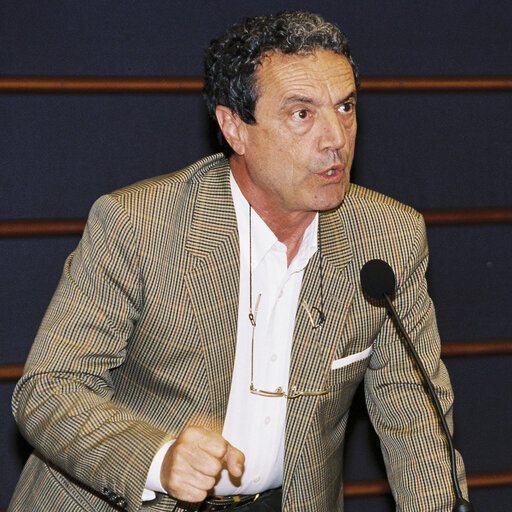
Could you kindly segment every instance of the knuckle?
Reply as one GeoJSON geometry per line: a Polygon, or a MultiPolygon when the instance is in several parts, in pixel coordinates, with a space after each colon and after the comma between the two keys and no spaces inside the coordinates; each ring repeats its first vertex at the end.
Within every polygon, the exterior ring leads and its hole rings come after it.
{"type": "Polygon", "coordinates": [[[172,495],[177,497],[180,493],[181,484],[179,480],[175,477],[172,474],[167,481],[166,485],[164,488],[172,495]]]}
{"type": "Polygon", "coordinates": [[[214,475],[218,475],[222,469],[223,465],[221,461],[217,459],[214,459],[212,463],[212,469],[214,473],[214,475]]]}
{"type": "Polygon", "coordinates": [[[204,435],[204,430],[202,427],[191,425],[185,428],[181,433],[179,437],[185,442],[195,442],[199,439],[204,435]]]}
{"type": "Polygon", "coordinates": [[[171,463],[170,469],[175,471],[179,468],[183,466],[187,460],[188,456],[188,447],[182,443],[176,444],[173,448],[171,463]]]}
{"type": "Polygon", "coordinates": [[[225,456],[228,450],[229,444],[223,438],[219,436],[218,438],[214,439],[212,439],[212,441],[210,445],[210,450],[213,455],[217,457],[221,458],[225,456]]]}
{"type": "Polygon", "coordinates": [[[202,483],[202,489],[203,487],[204,491],[208,491],[214,487],[216,480],[216,478],[212,476],[205,476],[202,483]]]}
{"type": "Polygon", "coordinates": [[[189,439],[193,439],[196,435],[196,431],[195,427],[193,427],[189,426],[184,429],[179,436],[178,439],[183,441],[184,442],[188,441],[189,439]]]}
{"type": "Polygon", "coordinates": [[[202,502],[206,498],[207,494],[206,490],[199,489],[195,487],[188,487],[187,490],[182,492],[180,496],[174,496],[181,500],[192,503],[202,502]]]}
{"type": "Polygon", "coordinates": [[[215,477],[219,474],[222,469],[222,462],[219,460],[215,458],[211,458],[207,461],[205,461],[204,472],[204,474],[208,476],[209,477],[215,477]]]}
{"type": "Polygon", "coordinates": [[[205,490],[203,491],[198,491],[193,501],[194,502],[200,502],[204,501],[207,496],[207,491],[205,490]]]}
{"type": "Polygon", "coordinates": [[[198,435],[203,434],[204,428],[196,425],[190,425],[185,429],[189,434],[194,435],[198,435]]]}

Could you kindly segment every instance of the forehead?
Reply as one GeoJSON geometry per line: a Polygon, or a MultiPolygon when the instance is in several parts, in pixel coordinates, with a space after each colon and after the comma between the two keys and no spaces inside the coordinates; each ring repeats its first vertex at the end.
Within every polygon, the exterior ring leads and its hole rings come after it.
{"type": "Polygon", "coordinates": [[[256,82],[258,97],[258,101],[265,99],[274,99],[278,100],[293,95],[328,97],[334,101],[339,101],[355,91],[355,83],[352,68],[345,57],[328,50],[320,49],[309,55],[285,54],[277,51],[264,56],[256,72],[256,82]]]}

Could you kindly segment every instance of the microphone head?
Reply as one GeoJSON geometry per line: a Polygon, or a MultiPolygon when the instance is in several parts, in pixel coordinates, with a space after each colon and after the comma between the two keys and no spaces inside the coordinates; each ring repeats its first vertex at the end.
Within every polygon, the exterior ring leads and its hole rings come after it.
{"type": "Polygon", "coordinates": [[[391,296],[395,289],[395,275],[393,270],[388,263],[379,259],[375,259],[367,262],[360,270],[360,278],[363,292],[374,299],[382,299],[386,295],[391,296]]]}

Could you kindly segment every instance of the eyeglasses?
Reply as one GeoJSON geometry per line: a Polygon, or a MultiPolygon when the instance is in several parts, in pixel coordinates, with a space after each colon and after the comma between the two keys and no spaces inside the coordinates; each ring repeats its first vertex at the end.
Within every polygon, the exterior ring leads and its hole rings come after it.
{"type": "MultiPolygon", "coordinates": [[[[252,208],[249,203],[249,303],[249,317],[252,327],[251,354],[251,373],[250,390],[251,394],[267,397],[285,397],[288,399],[294,399],[303,396],[318,396],[327,394],[329,392],[328,388],[318,391],[306,391],[298,390],[296,386],[292,386],[287,394],[280,385],[275,391],[269,391],[256,388],[253,383],[254,357],[254,342],[257,312],[261,296],[259,293],[253,315],[252,302],[252,298],[253,294],[252,289],[252,208]]],[[[323,312],[323,279],[322,258],[320,228],[320,222],[318,225],[318,242],[320,257],[320,309],[316,307],[309,307],[304,300],[302,305],[305,309],[313,329],[320,327],[325,321],[325,316],[323,312]],[[319,317],[316,322],[313,317],[313,311],[317,312],[319,317]]]]}
{"type": "MultiPolygon", "coordinates": [[[[328,387],[319,391],[305,391],[297,389],[296,386],[292,386],[287,394],[280,385],[274,392],[256,388],[253,381],[254,365],[254,343],[257,313],[259,304],[261,298],[261,294],[259,294],[256,301],[254,312],[252,310],[252,305],[250,306],[249,317],[252,327],[251,352],[251,371],[250,392],[255,395],[272,398],[275,397],[284,397],[288,399],[294,399],[303,396],[319,396],[327,394],[329,392],[328,387]]],[[[319,327],[325,322],[325,316],[322,311],[315,307],[311,308],[304,302],[302,304],[306,311],[310,320],[313,330],[319,327]],[[319,320],[315,322],[312,315],[312,310],[316,310],[319,314],[319,320]]]]}

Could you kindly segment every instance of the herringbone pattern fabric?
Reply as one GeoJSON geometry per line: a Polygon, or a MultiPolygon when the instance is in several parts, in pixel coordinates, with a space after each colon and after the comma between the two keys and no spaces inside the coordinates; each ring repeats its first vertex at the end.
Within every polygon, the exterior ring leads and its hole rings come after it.
{"type": "MultiPolygon", "coordinates": [[[[13,399],[14,412],[22,432],[36,448],[18,484],[9,511],[112,511],[116,502],[131,512],[140,509],[142,491],[152,457],[162,443],[174,437],[190,422],[221,432],[229,394],[235,350],[238,303],[239,247],[236,219],[229,189],[229,166],[225,159],[215,154],[175,174],[147,180],[99,199],[92,209],[82,242],[66,263],[60,284],[46,314],[13,399]]],[[[321,214],[326,324],[313,331],[302,304],[319,305],[319,257],[315,255],[306,269],[297,314],[289,382],[301,389],[330,389],[328,396],[304,397],[288,402],[283,497],[284,511],[343,511],[342,450],[348,411],[357,385],[364,379],[369,412],[382,441],[383,452],[400,511],[449,511],[451,493],[448,457],[432,410],[407,354],[384,311],[364,300],[359,283],[359,269],[369,259],[378,257],[389,262],[397,275],[396,305],[435,383],[447,416],[451,418],[452,395],[448,377],[439,357],[439,339],[424,277],[427,255],[423,221],[417,212],[390,199],[353,185],[340,208],[321,214]],[[332,361],[363,351],[373,344],[372,356],[332,371],[332,361]]],[[[171,511],[176,503],[168,496],[147,510],[171,511]]]]}

